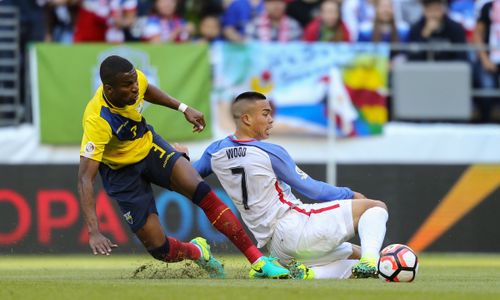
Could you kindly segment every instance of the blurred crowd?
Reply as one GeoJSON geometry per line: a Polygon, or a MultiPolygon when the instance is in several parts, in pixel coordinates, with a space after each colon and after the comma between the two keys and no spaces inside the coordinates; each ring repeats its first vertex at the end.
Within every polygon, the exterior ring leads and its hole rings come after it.
{"type": "MultiPolygon", "coordinates": [[[[20,6],[23,40],[68,43],[100,42],[117,43],[138,41],[154,43],[214,42],[224,40],[238,43],[251,40],[285,42],[293,41],[354,42],[427,43],[440,44],[470,44],[485,45],[495,48],[491,50],[438,52],[432,55],[432,60],[462,60],[471,62],[474,72],[474,86],[480,88],[499,88],[500,44],[500,0],[291,0],[2,0],[0,4],[20,6]]],[[[493,98],[485,98],[480,100],[481,121],[490,120],[491,105],[495,102],[493,98]]],[[[430,58],[426,51],[406,52],[405,58],[412,60],[426,60],[430,58]]]]}
{"type": "Polygon", "coordinates": [[[349,42],[383,41],[390,42],[415,42],[441,40],[446,40],[459,43],[474,40],[474,30],[477,22],[483,22],[481,10],[486,3],[495,1],[479,0],[372,0],[2,0],[3,4],[10,4],[20,6],[23,13],[23,22],[30,28],[32,39],[67,43],[96,42],[118,43],[131,41],[160,42],[214,41],[221,40],[240,42],[251,40],[287,42],[301,40],[312,41],[349,42]]]}

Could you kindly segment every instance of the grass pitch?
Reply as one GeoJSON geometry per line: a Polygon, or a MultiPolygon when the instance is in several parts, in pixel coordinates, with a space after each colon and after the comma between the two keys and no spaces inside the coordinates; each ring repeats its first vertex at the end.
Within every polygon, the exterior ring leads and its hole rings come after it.
{"type": "Polygon", "coordinates": [[[136,256],[114,255],[107,257],[94,257],[90,255],[72,256],[0,256],[0,299],[68,299],[73,300],[88,299],[180,299],[184,300],[227,299],[235,300],[244,299],[272,299],[277,300],[300,299],[434,299],[444,300],[451,299],[500,299],[500,255],[431,255],[420,255],[420,270],[414,283],[386,283],[377,279],[325,280],[300,281],[296,280],[252,280],[246,279],[249,266],[241,256],[232,256],[220,257],[226,267],[228,279],[212,280],[194,265],[186,263],[164,265],[155,263],[147,256],[136,256]]]}

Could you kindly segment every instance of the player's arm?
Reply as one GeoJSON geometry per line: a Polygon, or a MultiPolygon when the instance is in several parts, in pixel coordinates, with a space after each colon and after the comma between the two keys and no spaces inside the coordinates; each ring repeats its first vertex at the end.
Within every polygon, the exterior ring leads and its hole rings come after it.
{"type": "Polygon", "coordinates": [[[278,146],[274,145],[270,149],[269,156],[270,154],[273,170],[279,179],[285,182],[293,188],[312,200],[319,201],[328,201],[344,199],[354,199],[355,197],[361,197],[361,194],[356,195],[352,190],[346,187],[337,187],[314,179],[297,167],[295,163],[286,150],[278,146]]]}
{"type": "Polygon", "coordinates": [[[96,213],[96,202],[93,194],[94,186],[94,182],[100,163],[97,161],[81,156],[80,159],[80,165],[78,175],[78,189],[83,215],[88,228],[89,236],[89,243],[94,255],[98,254],[109,255],[113,248],[117,247],[117,245],[112,243],[111,241],[100,233],[98,225],[98,219],[96,213]]]}
{"type": "Polygon", "coordinates": [[[145,100],[152,103],[170,108],[174,110],[182,110],[187,121],[193,124],[193,132],[201,132],[204,128],[206,126],[203,114],[195,109],[190,107],[186,106],[176,99],[164,92],[152,84],[148,84],[148,86],[145,92],[144,97],[145,100]]]}
{"type": "Polygon", "coordinates": [[[209,149],[208,147],[204,152],[200,159],[193,163],[193,166],[198,173],[199,173],[202,178],[204,178],[208,176],[213,173],[213,171],[211,165],[211,156],[209,152],[210,147],[209,149]]]}
{"type": "Polygon", "coordinates": [[[83,134],[80,152],[80,163],[78,175],[78,190],[83,216],[88,228],[89,236],[89,244],[94,254],[98,254],[109,255],[111,248],[116,247],[112,242],[100,233],[98,225],[98,219],[96,213],[96,204],[94,196],[94,181],[104,154],[105,147],[110,142],[112,135],[112,130],[109,124],[98,115],[94,114],[87,114],[87,111],[84,115],[83,128],[83,134]]]}

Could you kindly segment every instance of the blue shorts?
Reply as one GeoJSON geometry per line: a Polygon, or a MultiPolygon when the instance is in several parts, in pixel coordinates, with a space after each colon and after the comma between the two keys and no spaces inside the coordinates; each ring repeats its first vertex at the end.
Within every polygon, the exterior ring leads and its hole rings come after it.
{"type": "Polygon", "coordinates": [[[149,215],[153,213],[158,215],[151,183],[165,188],[170,189],[170,179],[173,167],[176,161],[185,154],[177,151],[150,127],[153,134],[153,144],[151,149],[147,156],[140,162],[115,170],[102,163],[100,164],[99,171],[103,182],[103,186],[109,197],[117,201],[125,219],[134,233],[144,226],[149,215]]]}

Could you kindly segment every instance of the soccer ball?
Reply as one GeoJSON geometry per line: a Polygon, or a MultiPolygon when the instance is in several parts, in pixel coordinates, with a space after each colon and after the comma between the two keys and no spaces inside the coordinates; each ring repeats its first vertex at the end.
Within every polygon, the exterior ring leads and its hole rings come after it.
{"type": "Polygon", "coordinates": [[[393,244],[384,248],[381,252],[378,264],[379,278],[389,282],[410,282],[414,280],[418,270],[418,258],[414,251],[408,246],[400,244],[393,244]]]}

